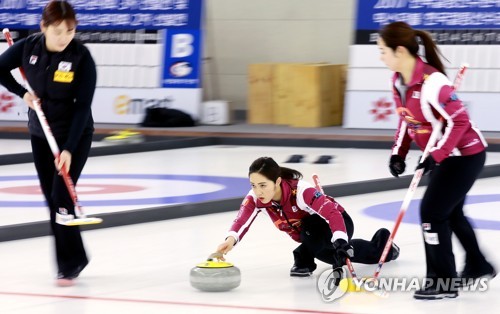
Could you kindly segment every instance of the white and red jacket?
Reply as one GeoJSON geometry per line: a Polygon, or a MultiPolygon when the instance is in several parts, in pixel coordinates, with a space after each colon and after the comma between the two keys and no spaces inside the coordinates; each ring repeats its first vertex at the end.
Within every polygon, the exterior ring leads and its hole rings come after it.
{"type": "Polygon", "coordinates": [[[393,75],[393,92],[396,105],[396,110],[400,117],[392,153],[405,158],[410,148],[412,139],[423,152],[426,146],[434,126],[439,124],[439,119],[443,118],[442,135],[430,152],[434,160],[439,163],[449,156],[463,156],[476,154],[484,150],[487,144],[481,133],[472,123],[464,106],[455,93],[451,83],[446,76],[418,58],[410,84],[403,86],[399,72],[393,75]]]}
{"type": "Polygon", "coordinates": [[[262,212],[267,214],[278,229],[286,233],[295,241],[300,242],[301,219],[312,214],[317,214],[324,218],[328,223],[332,231],[332,242],[340,238],[348,241],[345,224],[342,215],[345,209],[331,197],[325,195],[315,189],[312,185],[305,181],[301,180],[281,180],[282,197],[280,203],[273,201],[266,204],[261,202],[252,190],[247,195],[242,202],[239,212],[230,229],[228,236],[234,237],[239,243],[248,230],[258,214],[262,212]]]}

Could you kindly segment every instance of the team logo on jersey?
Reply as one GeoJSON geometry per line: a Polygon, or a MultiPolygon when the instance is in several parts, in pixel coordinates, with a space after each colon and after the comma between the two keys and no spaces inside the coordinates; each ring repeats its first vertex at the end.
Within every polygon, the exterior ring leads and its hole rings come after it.
{"type": "Polygon", "coordinates": [[[403,118],[404,118],[410,128],[414,129],[420,127],[421,123],[421,122],[415,119],[413,114],[412,113],[408,108],[402,107],[398,107],[396,110],[399,115],[403,118]]]}
{"type": "Polygon", "coordinates": [[[315,200],[319,198],[323,195],[320,191],[316,191],[313,196],[311,200],[310,205],[312,205],[315,201],[315,200]]]}
{"type": "Polygon", "coordinates": [[[248,205],[249,201],[249,199],[247,198],[245,198],[242,203],[242,206],[244,206],[248,205]]]}
{"type": "Polygon", "coordinates": [[[415,99],[420,99],[420,95],[421,95],[420,91],[413,91],[412,95],[411,97],[415,99]]]}
{"type": "Polygon", "coordinates": [[[72,63],[70,62],[61,61],[58,66],[58,70],[62,72],[68,72],[70,71],[72,67],[72,63]]]}
{"type": "Polygon", "coordinates": [[[33,55],[31,55],[30,58],[29,62],[31,65],[35,65],[37,61],[38,57],[39,56],[33,55]]]}
{"type": "Polygon", "coordinates": [[[403,117],[406,116],[413,116],[412,112],[407,108],[403,107],[397,107],[396,110],[397,114],[398,114],[403,117]]]}
{"type": "Polygon", "coordinates": [[[480,143],[479,139],[473,139],[473,140],[462,147],[463,148],[467,148],[475,145],[480,143]]]}
{"type": "Polygon", "coordinates": [[[298,210],[299,209],[295,206],[292,206],[292,210],[293,212],[297,212],[298,210]]]}

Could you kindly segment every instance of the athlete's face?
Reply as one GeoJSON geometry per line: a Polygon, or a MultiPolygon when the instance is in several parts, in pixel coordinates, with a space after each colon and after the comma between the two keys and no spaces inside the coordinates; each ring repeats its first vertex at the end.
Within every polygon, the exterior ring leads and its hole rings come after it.
{"type": "Polygon", "coordinates": [[[281,178],[277,179],[276,183],[264,176],[258,173],[252,173],[249,177],[252,188],[253,191],[262,203],[267,203],[271,201],[276,195],[280,190],[280,186],[281,178]]]}
{"type": "Polygon", "coordinates": [[[64,50],[69,44],[74,37],[76,29],[76,25],[70,21],[63,20],[60,24],[51,24],[47,26],[41,25],[41,29],[45,36],[46,47],[48,51],[56,52],[60,52],[64,50]]]}
{"type": "Polygon", "coordinates": [[[398,67],[399,59],[396,52],[392,49],[386,46],[386,45],[382,38],[379,37],[378,41],[377,39],[377,43],[380,53],[380,59],[391,71],[398,72],[398,67]]]}

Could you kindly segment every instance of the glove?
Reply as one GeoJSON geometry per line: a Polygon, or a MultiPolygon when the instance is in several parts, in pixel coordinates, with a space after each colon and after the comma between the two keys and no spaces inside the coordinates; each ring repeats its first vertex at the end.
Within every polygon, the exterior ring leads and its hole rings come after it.
{"type": "Polygon", "coordinates": [[[389,162],[389,167],[391,174],[395,177],[397,177],[405,171],[406,165],[404,160],[401,156],[397,155],[392,155],[389,162]]]}
{"type": "MultiPolygon", "coordinates": [[[[436,161],[433,159],[432,155],[428,154],[430,155],[421,163],[419,163],[416,169],[416,170],[420,169],[424,169],[423,174],[424,175],[428,174],[426,173],[431,173],[434,169],[436,165],[436,161]]],[[[420,161],[420,158],[419,159],[420,161]]]]}
{"type": "Polygon", "coordinates": [[[354,256],[354,250],[351,244],[350,244],[346,241],[343,239],[338,239],[333,242],[333,246],[335,250],[335,254],[334,258],[337,264],[336,267],[341,267],[346,264],[346,258],[352,259],[354,256]]]}

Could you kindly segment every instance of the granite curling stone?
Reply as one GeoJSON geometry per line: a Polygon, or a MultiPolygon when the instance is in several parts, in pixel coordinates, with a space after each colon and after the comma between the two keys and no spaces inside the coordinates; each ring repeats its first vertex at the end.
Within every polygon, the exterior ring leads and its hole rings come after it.
{"type": "Polygon", "coordinates": [[[229,291],[239,286],[241,281],[241,272],[238,268],[229,262],[208,260],[208,261],[199,264],[190,270],[190,283],[193,287],[202,291],[215,292],[229,291]]]}

